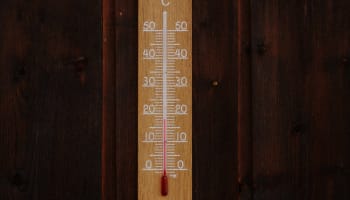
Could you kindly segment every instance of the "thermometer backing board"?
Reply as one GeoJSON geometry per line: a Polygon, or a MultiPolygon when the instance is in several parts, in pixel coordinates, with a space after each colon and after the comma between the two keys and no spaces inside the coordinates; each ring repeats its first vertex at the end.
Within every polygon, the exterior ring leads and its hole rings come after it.
{"type": "Polygon", "coordinates": [[[192,2],[187,0],[139,0],[138,42],[139,46],[138,53],[138,200],[156,200],[161,199],[180,200],[192,200],[192,194],[192,2]]]}

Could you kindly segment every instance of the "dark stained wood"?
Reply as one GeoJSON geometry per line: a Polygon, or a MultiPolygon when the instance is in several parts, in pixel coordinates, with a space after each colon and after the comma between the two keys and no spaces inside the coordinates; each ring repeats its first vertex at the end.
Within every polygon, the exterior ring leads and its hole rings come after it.
{"type": "Polygon", "coordinates": [[[237,166],[237,58],[238,54],[236,50],[238,45],[237,40],[237,8],[236,1],[227,0],[219,1],[203,1],[193,0],[193,191],[193,199],[197,200],[228,199],[237,199],[238,195],[237,166]]]}
{"type": "Polygon", "coordinates": [[[319,199],[334,199],[345,200],[350,198],[350,158],[349,154],[350,150],[350,126],[349,122],[350,110],[350,72],[349,63],[345,61],[350,55],[350,13],[349,15],[350,1],[312,1],[307,4],[311,36],[309,40],[311,45],[310,57],[312,61],[307,72],[307,79],[305,88],[307,108],[307,112],[310,113],[309,138],[309,165],[311,165],[309,187],[309,197],[314,200],[319,199]]]}
{"type": "MultiPolygon", "coordinates": [[[[350,156],[350,126],[349,122],[350,110],[350,21],[349,13],[350,0],[309,0],[293,1],[271,0],[229,1],[193,0],[193,200],[219,199],[264,200],[280,199],[287,200],[350,200],[350,156]]],[[[1,2],[0,17],[0,200],[7,200],[94,200],[137,199],[137,0],[125,1],[85,1],[79,0],[43,1],[6,0],[1,2]]]]}
{"type": "Polygon", "coordinates": [[[137,199],[137,126],[137,70],[138,50],[137,43],[138,39],[137,10],[137,0],[132,0],[128,1],[115,1],[115,15],[116,41],[115,45],[116,71],[116,138],[116,173],[117,177],[116,194],[116,199],[126,199],[130,200],[137,199]]]}
{"type": "MultiPolygon", "coordinates": [[[[194,105],[193,137],[194,147],[194,182],[194,199],[236,199],[238,190],[236,146],[237,80],[237,72],[236,62],[238,54],[233,52],[234,47],[238,46],[234,30],[237,26],[237,22],[232,23],[231,20],[234,16],[233,11],[239,8],[230,1],[224,1],[222,5],[213,2],[194,1],[193,32],[195,36],[193,43],[194,75],[193,79],[194,91],[193,97],[194,105]],[[218,80],[219,86],[214,87],[211,82],[218,80]]],[[[116,82],[115,86],[116,109],[116,143],[106,141],[106,151],[115,145],[116,164],[115,164],[117,181],[113,183],[107,176],[107,172],[113,168],[114,162],[105,160],[104,177],[109,180],[103,181],[104,200],[113,199],[113,187],[116,192],[116,199],[136,199],[137,191],[137,167],[135,163],[137,159],[137,23],[137,1],[116,1],[114,12],[107,5],[104,11],[107,17],[114,17],[110,21],[105,23],[107,34],[111,32],[108,24],[115,19],[115,48],[116,82]]],[[[114,80],[107,73],[111,68],[105,65],[108,78],[105,82],[106,92],[115,87],[108,81],[114,80]]],[[[105,122],[106,134],[105,139],[113,137],[107,134],[113,134],[111,122],[105,122]]],[[[105,59],[108,64],[113,62],[109,53],[105,59]]],[[[105,152],[105,158],[113,154],[105,152]]],[[[109,102],[106,107],[111,106],[113,102],[109,102]]],[[[105,95],[110,97],[113,93],[105,95]]],[[[109,119],[113,117],[106,114],[109,119]]],[[[109,1],[104,1],[110,6],[109,1]]]]}
{"type": "Polygon", "coordinates": [[[316,200],[323,199],[349,199],[349,191],[350,185],[349,178],[350,127],[348,122],[350,111],[349,101],[350,95],[349,72],[345,58],[349,56],[350,45],[349,36],[350,30],[349,1],[332,1],[328,0],[316,1],[309,0],[299,1],[265,0],[267,1],[251,0],[252,48],[252,109],[253,157],[253,173],[254,199],[260,200],[269,199],[312,199],[316,200]]]}
{"type": "Polygon", "coordinates": [[[1,2],[0,11],[0,162],[0,200],[7,200],[64,200],[95,200],[100,198],[100,158],[101,138],[101,73],[101,6],[98,0],[88,1],[77,0],[45,1],[6,0],[1,2]]]}
{"type": "Polygon", "coordinates": [[[237,128],[238,132],[237,139],[238,173],[239,193],[239,199],[247,200],[252,199],[252,169],[253,165],[252,154],[252,143],[251,120],[251,94],[252,90],[251,85],[251,48],[250,40],[251,42],[250,7],[250,1],[244,0],[238,0],[237,3],[237,46],[237,85],[238,89],[237,90],[238,95],[237,98],[238,103],[237,118],[237,128]]]}
{"type": "Polygon", "coordinates": [[[103,0],[103,64],[103,104],[102,111],[103,109],[102,118],[102,166],[101,177],[102,181],[101,188],[102,192],[101,197],[102,200],[116,199],[116,180],[117,182],[116,173],[116,125],[116,67],[115,50],[116,46],[115,39],[115,25],[114,21],[115,13],[115,0],[103,0]]]}
{"type": "Polygon", "coordinates": [[[303,199],[301,193],[308,181],[307,176],[304,172],[308,171],[307,159],[308,149],[308,135],[301,133],[293,133],[294,126],[304,126],[308,119],[304,111],[303,98],[304,94],[303,85],[306,78],[305,70],[307,67],[303,61],[307,56],[308,52],[304,47],[308,46],[304,36],[308,22],[304,21],[303,4],[292,2],[272,1],[252,1],[251,15],[252,33],[252,119],[253,145],[253,171],[254,199],[303,199]]]}

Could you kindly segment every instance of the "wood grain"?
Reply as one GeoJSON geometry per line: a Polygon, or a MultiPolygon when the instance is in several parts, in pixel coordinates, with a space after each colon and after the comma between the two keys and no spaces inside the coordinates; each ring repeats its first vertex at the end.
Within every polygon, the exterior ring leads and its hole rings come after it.
{"type": "MultiPolygon", "coordinates": [[[[238,44],[235,30],[237,26],[237,21],[232,21],[238,8],[234,2],[224,0],[219,4],[213,1],[193,1],[193,32],[197,36],[193,38],[193,72],[194,96],[192,101],[196,102],[193,108],[193,138],[194,156],[193,193],[193,199],[203,200],[208,199],[236,199],[238,195],[236,151],[236,115],[237,111],[236,100],[236,68],[237,52],[233,51],[238,44]],[[212,86],[214,81],[218,81],[217,87],[212,86]],[[208,161],[207,156],[214,159],[208,161]],[[221,31],[214,31],[220,27],[221,31]],[[217,20],[221,23],[216,24],[217,20]]],[[[132,164],[137,158],[137,115],[136,111],[137,77],[137,42],[137,1],[116,1],[111,21],[115,21],[116,39],[116,79],[116,107],[116,134],[117,143],[115,150],[117,160],[115,164],[117,176],[115,185],[105,185],[105,191],[116,190],[116,199],[137,199],[137,167],[132,164]],[[123,113],[128,113],[127,118],[121,118],[123,113]],[[119,140],[120,136],[127,140],[119,140]]],[[[105,199],[114,199],[111,196],[105,199]]]]}
{"type": "MultiPolygon", "coordinates": [[[[193,0],[193,200],[218,199],[278,199],[345,200],[350,199],[349,155],[350,148],[349,119],[350,19],[348,10],[350,2],[346,0],[307,0],[295,1],[267,0],[233,1],[193,0]]],[[[0,200],[49,199],[55,200],[98,199],[110,200],[121,199],[137,199],[137,83],[137,7],[137,0],[123,1],[103,0],[103,11],[100,1],[80,1],[6,0],[1,2],[0,15],[0,200]],[[103,43],[103,72],[101,64],[101,53],[103,43]],[[103,16],[103,36],[101,32],[101,16],[103,16]]]]}
{"type": "Polygon", "coordinates": [[[237,19],[237,70],[237,107],[237,143],[238,171],[239,195],[239,199],[247,200],[252,199],[252,171],[253,167],[252,152],[252,133],[251,129],[252,119],[251,106],[252,108],[251,99],[252,92],[251,67],[251,14],[250,1],[242,0],[238,0],[236,5],[237,19]]]}
{"type": "Polygon", "coordinates": [[[347,68],[342,64],[343,57],[349,56],[349,46],[350,18],[347,10],[350,6],[349,1],[291,1],[287,2],[275,0],[262,1],[252,0],[251,6],[252,42],[253,55],[252,70],[252,92],[253,171],[254,199],[260,200],[267,199],[349,199],[349,192],[344,188],[349,188],[349,157],[346,152],[350,152],[349,123],[346,122],[350,113],[349,100],[349,78],[347,68]]]}
{"type": "Polygon", "coordinates": [[[237,1],[226,0],[218,1],[211,1],[207,0],[203,1],[194,0],[193,3],[193,199],[200,200],[227,199],[238,199],[237,154],[237,58],[238,54],[237,49],[238,45],[237,40],[237,1]]]}
{"type": "Polygon", "coordinates": [[[0,161],[0,200],[22,200],[26,199],[45,200],[50,199],[55,200],[100,199],[100,192],[101,104],[101,9],[100,1],[63,0],[59,1],[42,1],[5,0],[1,2],[0,11],[0,161]]]}
{"type": "Polygon", "coordinates": [[[103,92],[102,97],[103,101],[102,110],[102,132],[101,161],[101,199],[115,199],[116,195],[116,155],[116,101],[116,60],[115,56],[116,42],[116,34],[114,17],[115,17],[115,0],[104,0],[102,9],[103,25],[102,29],[103,31],[103,50],[102,54],[103,66],[103,92]]]}
{"type": "Polygon", "coordinates": [[[104,107],[103,114],[104,118],[102,164],[102,200],[129,199],[137,199],[137,165],[134,163],[137,162],[137,29],[137,0],[125,1],[103,0],[103,10],[104,22],[103,26],[104,34],[104,51],[103,55],[104,63],[104,92],[103,96],[104,100],[104,107]]]}
{"type": "Polygon", "coordinates": [[[192,72],[192,30],[191,26],[192,22],[192,6],[191,1],[185,0],[179,0],[175,2],[170,2],[169,6],[163,6],[161,1],[157,0],[145,0],[139,1],[139,41],[138,100],[138,173],[138,199],[143,200],[147,200],[170,199],[170,200],[181,199],[192,200],[192,72]],[[161,190],[161,180],[162,179],[164,166],[166,171],[168,183],[168,195],[162,197],[161,190]],[[176,86],[178,83],[176,77],[186,77],[186,86],[176,86]],[[161,32],[147,32],[147,23],[155,23],[154,30],[161,30],[161,32]],[[149,115],[145,106],[155,106],[155,114],[149,115]],[[151,49],[156,51],[156,57],[161,57],[161,59],[153,59],[147,55],[151,53],[151,49]],[[185,59],[181,56],[176,55],[176,51],[181,51],[186,50],[187,54],[185,59]],[[157,145],[164,146],[163,141],[166,138],[165,150],[167,154],[163,155],[163,149],[159,150],[157,145]],[[186,142],[182,142],[179,137],[180,133],[186,134],[186,142]],[[164,80],[164,64],[162,59],[166,59],[166,80],[164,80]],[[151,46],[155,43],[163,44],[166,37],[166,48],[163,46],[151,46]],[[178,28],[186,31],[178,32],[172,32],[169,30],[177,30],[178,28]],[[176,107],[183,107],[187,109],[184,113],[176,107]],[[166,36],[162,33],[166,22],[166,36]],[[158,126],[162,128],[151,129],[150,126],[158,126]],[[147,171],[148,167],[153,170],[158,168],[158,171],[147,171]],[[155,84],[150,84],[152,78],[156,80],[155,84]],[[182,23],[186,23],[186,27],[181,28],[182,23]],[[162,89],[166,90],[165,98],[162,89]],[[174,129],[170,127],[180,127],[180,129],[174,129]],[[180,44],[178,46],[171,45],[174,43],[180,44]],[[161,155],[159,158],[151,155],[161,155]],[[171,155],[179,155],[179,157],[174,157],[171,155]],[[180,99],[176,102],[172,99],[180,99]],[[163,158],[167,160],[163,164],[163,158]],[[166,111],[166,115],[164,115],[164,108],[166,111]],[[156,39],[160,36],[160,41],[156,39]],[[164,51],[168,55],[164,56],[164,51]],[[175,74],[177,70],[180,74],[175,74]],[[166,81],[166,86],[164,86],[164,81],[166,81]],[[158,98],[158,94],[163,95],[158,98]],[[157,101],[152,101],[152,99],[157,99],[157,101]],[[162,104],[164,100],[166,105],[162,104]]]}
{"type": "Polygon", "coordinates": [[[116,179],[116,199],[137,199],[137,166],[135,163],[137,160],[137,80],[137,57],[138,53],[137,46],[137,0],[132,0],[128,1],[115,1],[115,15],[113,20],[115,20],[114,26],[116,31],[115,38],[115,49],[116,71],[115,75],[116,99],[116,120],[115,124],[116,128],[116,179]]]}

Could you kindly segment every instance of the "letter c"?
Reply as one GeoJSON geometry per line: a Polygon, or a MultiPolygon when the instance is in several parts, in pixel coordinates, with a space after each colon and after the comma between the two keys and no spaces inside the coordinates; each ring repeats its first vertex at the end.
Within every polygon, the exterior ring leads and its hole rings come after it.
{"type": "Polygon", "coordinates": [[[166,7],[170,5],[170,4],[171,3],[166,0],[161,0],[162,5],[166,7]]]}

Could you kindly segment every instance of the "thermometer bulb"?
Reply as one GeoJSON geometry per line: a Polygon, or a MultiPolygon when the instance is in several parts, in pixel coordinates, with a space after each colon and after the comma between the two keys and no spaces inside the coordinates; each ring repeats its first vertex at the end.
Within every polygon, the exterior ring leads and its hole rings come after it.
{"type": "Polygon", "coordinates": [[[161,192],[162,196],[167,196],[168,194],[168,179],[165,171],[163,175],[161,178],[161,192]]]}

